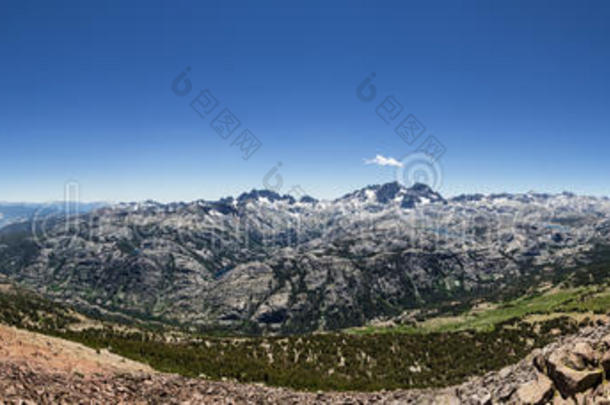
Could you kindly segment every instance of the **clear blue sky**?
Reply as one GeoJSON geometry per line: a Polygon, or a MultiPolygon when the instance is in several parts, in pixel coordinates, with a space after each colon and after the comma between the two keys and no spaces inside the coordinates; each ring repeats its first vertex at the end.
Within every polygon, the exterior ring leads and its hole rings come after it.
{"type": "Polygon", "coordinates": [[[395,167],[363,163],[377,155],[399,160],[413,149],[376,115],[375,108],[387,95],[394,95],[408,113],[414,114],[447,149],[440,160],[443,182],[440,191],[446,195],[468,192],[570,191],[599,195],[610,195],[610,1],[396,1],[161,2],[153,1],[4,1],[0,4],[0,201],[41,201],[61,199],[65,182],[78,181],[83,200],[175,200],[210,199],[263,187],[263,177],[280,161],[284,193],[297,184],[315,197],[330,198],[368,184],[395,180],[395,167]],[[201,119],[189,106],[190,100],[206,87],[220,100],[217,111],[228,106],[242,122],[238,132],[248,127],[260,140],[263,146],[246,162],[237,147],[217,135],[209,125],[214,116],[201,119]],[[377,99],[367,104],[356,97],[356,88],[369,73],[376,72],[377,99]],[[188,65],[193,91],[181,98],[170,90],[173,79],[188,65]]]}

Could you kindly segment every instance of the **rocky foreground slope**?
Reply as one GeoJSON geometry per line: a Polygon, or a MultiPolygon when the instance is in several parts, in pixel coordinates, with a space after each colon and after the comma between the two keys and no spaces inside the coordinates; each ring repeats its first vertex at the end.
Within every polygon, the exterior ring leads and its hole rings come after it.
{"type": "Polygon", "coordinates": [[[610,326],[586,327],[575,335],[565,337],[545,348],[536,350],[518,364],[470,380],[462,385],[436,390],[387,391],[372,393],[316,393],[298,392],[285,389],[228,382],[216,382],[153,372],[145,366],[68,342],[6,327],[0,327],[0,403],[17,404],[85,403],[104,404],[108,403],[211,404],[477,404],[610,404],[610,384],[606,383],[606,377],[610,369],[610,326]],[[15,350],[14,345],[20,346],[15,338],[29,349],[15,350]],[[80,357],[82,362],[73,362],[80,357]]]}
{"type": "Polygon", "coordinates": [[[366,187],[333,201],[319,201],[307,196],[299,200],[267,191],[256,191],[217,201],[163,204],[152,202],[116,205],[66,219],[54,215],[38,219],[30,224],[16,224],[0,231],[0,272],[55,299],[86,308],[127,313],[143,318],[154,318],[206,328],[225,328],[253,333],[297,333],[362,325],[375,318],[396,316],[409,309],[438,305],[530,287],[546,280],[606,277],[607,270],[590,270],[586,266],[610,263],[610,201],[605,198],[584,197],[566,193],[554,195],[533,193],[462,196],[447,200],[421,183],[408,189],[396,183],[366,187]]]}

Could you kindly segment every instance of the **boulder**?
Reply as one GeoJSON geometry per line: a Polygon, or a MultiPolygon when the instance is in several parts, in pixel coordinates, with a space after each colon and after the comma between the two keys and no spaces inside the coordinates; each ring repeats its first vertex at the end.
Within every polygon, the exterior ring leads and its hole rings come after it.
{"type": "Polygon", "coordinates": [[[521,403],[529,405],[535,405],[544,404],[552,398],[554,391],[552,381],[545,375],[537,372],[536,379],[525,384],[520,387],[517,392],[517,397],[521,403]]]}
{"type": "Polygon", "coordinates": [[[586,364],[596,366],[599,360],[600,354],[587,342],[577,342],[570,351],[575,355],[581,358],[586,364]]]}
{"type": "Polygon", "coordinates": [[[603,373],[601,369],[579,371],[563,366],[551,371],[551,376],[559,391],[565,396],[570,396],[576,393],[582,392],[600,383],[603,377],[603,373]]]}
{"type": "Polygon", "coordinates": [[[595,386],[601,382],[603,378],[603,370],[600,368],[589,368],[581,367],[583,364],[577,364],[579,359],[583,360],[582,356],[574,353],[563,350],[557,350],[548,357],[547,366],[549,375],[558,389],[564,397],[570,397],[577,393],[585,391],[590,388],[595,386]]]}

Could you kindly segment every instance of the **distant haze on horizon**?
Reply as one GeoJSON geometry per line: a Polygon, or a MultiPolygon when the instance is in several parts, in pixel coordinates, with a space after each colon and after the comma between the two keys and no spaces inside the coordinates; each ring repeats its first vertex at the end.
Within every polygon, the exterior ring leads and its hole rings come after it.
{"type": "MultiPolygon", "coordinates": [[[[188,203],[200,200],[211,201],[217,201],[224,198],[238,198],[241,194],[256,190],[264,190],[264,188],[258,187],[252,187],[235,193],[213,196],[202,196],[194,198],[184,199],[179,198],[164,200],[152,198],[144,198],[129,200],[118,200],[102,199],[90,200],[82,197],[80,188],[76,197],[68,198],[67,197],[50,200],[0,200],[0,205],[21,204],[30,204],[34,205],[45,204],[62,204],[68,201],[77,201],[83,204],[109,204],[132,203],[139,203],[148,201],[152,201],[164,204],[173,203],[184,202],[188,203]]],[[[610,195],[603,195],[576,193],[570,190],[555,191],[551,192],[542,190],[510,191],[468,192],[450,194],[442,193],[442,189],[440,193],[443,197],[448,199],[462,195],[468,195],[481,194],[485,195],[500,194],[526,194],[530,193],[541,194],[553,194],[572,193],[579,196],[586,196],[600,198],[610,198],[610,195]]],[[[293,192],[287,193],[278,193],[281,195],[288,194],[298,199],[305,195],[315,198],[322,201],[331,201],[340,198],[349,193],[375,184],[365,184],[357,188],[348,190],[339,194],[330,196],[320,196],[307,193],[305,194],[293,192]]]]}
{"type": "Polygon", "coordinates": [[[428,180],[442,195],[539,192],[610,196],[610,74],[610,1],[420,2],[379,1],[295,2],[264,1],[253,3],[135,1],[125,4],[56,1],[3,1],[0,14],[0,89],[0,200],[18,202],[63,201],[67,183],[76,186],[80,201],[173,201],[214,200],[255,189],[271,188],[282,194],[294,194],[295,185],[318,199],[333,199],[367,185],[405,179],[405,173],[428,180]],[[422,150],[432,151],[433,163],[420,171],[414,169],[412,157],[422,150]]]}

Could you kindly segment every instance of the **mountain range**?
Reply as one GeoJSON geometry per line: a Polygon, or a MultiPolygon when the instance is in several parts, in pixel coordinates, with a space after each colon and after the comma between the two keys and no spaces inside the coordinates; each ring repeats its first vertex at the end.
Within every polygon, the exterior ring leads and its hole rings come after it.
{"type": "Polygon", "coordinates": [[[101,203],[68,204],[68,208],[64,202],[38,203],[16,203],[0,202],[0,228],[14,223],[43,218],[48,216],[59,215],[66,211],[73,211],[76,213],[81,213],[88,212],[107,204],[101,203]]]}
{"type": "Polygon", "coordinates": [[[320,200],[307,196],[298,199],[266,190],[257,190],[216,201],[202,200],[164,204],[151,201],[104,206],[70,216],[57,214],[34,218],[26,216],[0,230],[0,273],[53,299],[88,310],[163,321],[203,330],[217,329],[243,332],[288,334],[360,326],[379,319],[407,320],[414,313],[425,311],[450,311],[485,297],[509,296],[543,284],[564,281],[578,283],[602,273],[610,259],[610,199],[566,194],[525,193],[521,194],[463,195],[447,199],[421,183],[407,188],[395,182],[369,186],[333,200],[320,200]]]}

